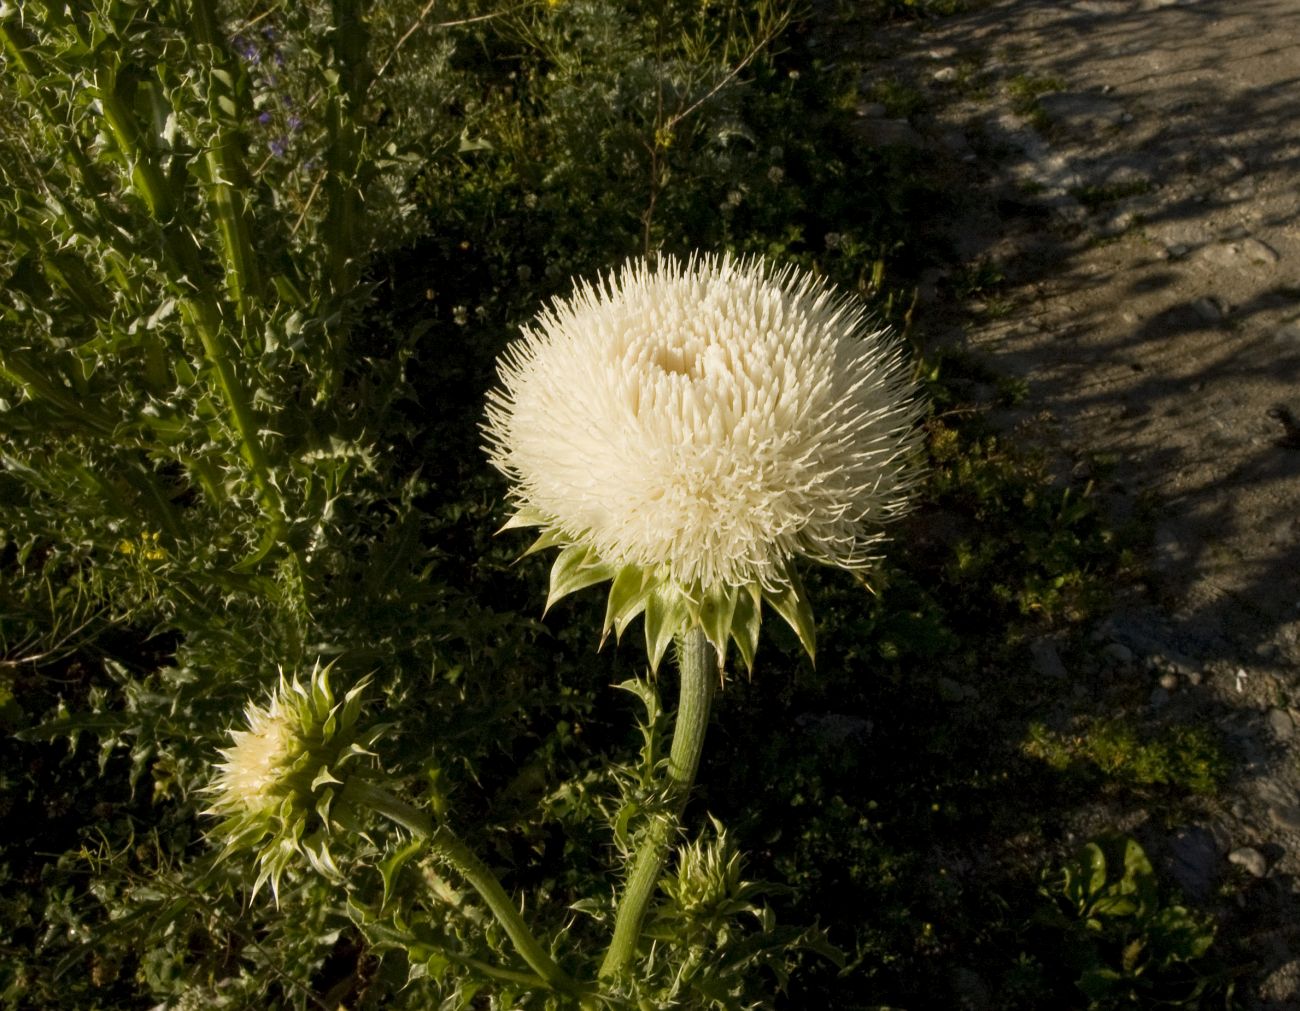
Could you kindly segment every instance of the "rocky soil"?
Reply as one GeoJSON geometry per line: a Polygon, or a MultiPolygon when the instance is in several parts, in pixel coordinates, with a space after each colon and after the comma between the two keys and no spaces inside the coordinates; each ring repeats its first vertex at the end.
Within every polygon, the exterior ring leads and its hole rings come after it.
{"type": "Polygon", "coordinates": [[[1098,627],[1072,641],[1038,643],[1025,662],[1084,678],[1106,669],[1149,680],[1151,715],[1215,721],[1240,763],[1230,795],[1191,824],[1138,831],[1170,873],[1198,901],[1235,903],[1223,916],[1248,937],[1253,959],[1247,1007],[1300,1010],[1300,385],[1300,3],[1290,0],[994,0],[956,17],[900,24],[852,43],[865,55],[860,113],[863,139],[872,144],[926,147],[952,166],[968,198],[946,230],[975,294],[954,308],[955,267],[926,277],[919,325],[930,342],[986,354],[999,371],[1025,380],[1030,394],[1006,424],[1047,415],[1037,434],[1066,464],[1110,460],[1101,491],[1119,515],[1153,503],[1156,517],[1148,578],[1098,627]],[[900,116],[898,97],[920,97],[920,111],[900,116]],[[1245,888],[1217,889],[1246,876],[1245,888]]]}

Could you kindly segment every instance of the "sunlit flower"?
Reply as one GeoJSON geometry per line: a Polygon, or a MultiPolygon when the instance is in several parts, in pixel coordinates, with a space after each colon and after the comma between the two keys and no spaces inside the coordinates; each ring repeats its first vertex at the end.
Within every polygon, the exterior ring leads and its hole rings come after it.
{"type": "Polygon", "coordinates": [[[220,752],[225,761],[220,765],[214,786],[225,806],[254,813],[263,812],[277,807],[284,780],[304,746],[296,727],[297,714],[286,708],[279,695],[274,695],[265,708],[250,704],[245,712],[248,730],[231,732],[233,746],[220,752]]]}
{"type": "Polygon", "coordinates": [[[867,326],[863,309],[803,272],[771,269],[762,260],[712,256],[633,263],[549,306],[499,361],[500,386],[489,395],[486,435],[490,460],[509,480],[517,514],[510,525],[543,527],[538,547],[562,547],[553,572],[551,599],[604,579],[613,579],[606,626],[619,630],[644,610],[652,664],[657,662],[673,633],[701,626],[721,655],[730,636],[750,664],[763,599],[788,619],[812,652],[812,617],[791,563],[801,557],[857,570],[871,565],[882,537],[880,526],[905,510],[920,438],[914,424],[923,409],[900,351],[887,332],[867,326]]]}
{"type": "Polygon", "coordinates": [[[301,853],[323,873],[338,874],[327,845],[332,821],[349,817],[340,796],[348,775],[355,774],[357,759],[373,755],[369,748],[378,730],[360,736],[356,725],[364,682],[337,701],[329,684],[329,669],[316,667],[307,683],[283,679],[264,705],[249,704],[245,711],[245,729],[231,731],[232,745],[219,751],[222,759],[212,783],[206,791],[213,801],[204,813],[224,819],[213,834],[224,844],[223,857],[241,848],[255,851],[260,869],[254,885],[255,893],[268,879],[277,895],[280,879],[292,860],[301,853]]]}

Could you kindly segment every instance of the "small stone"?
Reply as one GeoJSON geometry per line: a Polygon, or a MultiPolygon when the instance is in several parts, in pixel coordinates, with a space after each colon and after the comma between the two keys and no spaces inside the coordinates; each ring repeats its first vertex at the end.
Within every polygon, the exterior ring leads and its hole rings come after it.
{"type": "Polygon", "coordinates": [[[1280,709],[1274,709],[1269,712],[1267,719],[1270,729],[1275,737],[1280,741],[1285,741],[1291,739],[1295,731],[1293,720],[1287,711],[1280,709]]]}
{"type": "Polygon", "coordinates": [[[1290,344],[1300,344],[1300,320],[1281,325],[1273,334],[1275,340],[1279,342],[1290,344]]]}
{"type": "Polygon", "coordinates": [[[1263,265],[1271,265],[1277,263],[1280,258],[1278,253],[1271,247],[1265,243],[1255,238],[1247,238],[1240,243],[1241,252],[1252,263],[1263,265]]]}
{"type": "Polygon", "coordinates": [[[1266,641],[1256,646],[1255,653],[1260,658],[1265,660],[1274,658],[1278,652],[1278,647],[1276,643],[1266,641]]]}
{"type": "Polygon", "coordinates": [[[1117,15],[1127,13],[1127,0],[1077,0],[1072,6],[1074,10],[1084,13],[1098,15],[1117,15]]]}
{"type": "Polygon", "coordinates": [[[1186,672],[1187,681],[1194,687],[1202,684],[1204,677],[1201,671],[1195,670],[1190,670],[1186,672]]]}
{"type": "Polygon", "coordinates": [[[978,690],[972,687],[945,676],[940,676],[936,683],[940,697],[943,701],[951,703],[959,703],[978,699],[979,695],[978,690]]]}
{"type": "Polygon", "coordinates": [[[960,74],[956,67],[948,66],[935,71],[931,78],[936,82],[946,84],[956,82],[960,74]]]}
{"type": "Polygon", "coordinates": [[[1189,247],[1181,243],[1175,243],[1167,247],[1166,251],[1170,259],[1179,259],[1187,255],[1189,251],[1189,247]]]}
{"type": "Polygon", "coordinates": [[[855,111],[857,116],[867,118],[877,119],[886,117],[887,111],[885,105],[878,103],[871,103],[865,102],[857,105],[855,111]]]}
{"type": "Polygon", "coordinates": [[[1206,323],[1216,323],[1222,321],[1224,314],[1219,304],[1215,299],[1208,297],[1203,297],[1194,301],[1190,307],[1199,319],[1206,323]]]}
{"type": "Polygon", "coordinates": [[[829,748],[839,748],[863,742],[871,736],[874,726],[871,721],[843,714],[827,713],[829,714],[801,714],[795,718],[795,725],[811,734],[820,745],[829,748]]]}
{"type": "Polygon", "coordinates": [[[1269,816],[1275,825],[1287,831],[1300,832],[1300,806],[1287,804],[1269,806],[1269,816]]]}
{"type": "Polygon", "coordinates": [[[1068,676],[1068,672],[1060,658],[1055,646],[1050,640],[1043,638],[1032,641],[1029,647],[1034,668],[1037,672],[1045,677],[1056,680],[1065,680],[1068,676]]]}
{"type": "Polygon", "coordinates": [[[855,126],[855,130],[864,141],[871,146],[880,147],[920,148],[925,144],[922,138],[906,119],[861,119],[855,126]]]}
{"type": "Polygon", "coordinates": [[[1267,873],[1267,863],[1264,856],[1257,850],[1251,847],[1240,847],[1232,851],[1228,856],[1229,862],[1243,868],[1254,877],[1263,878],[1267,873]]]}
{"type": "Polygon", "coordinates": [[[1040,96],[1039,106],[1050,120],[1075,129],[1094,129],[1117,125],[1123,122],[1124,111],[1120,105],[1109,98],[1077,92],[1058,92],[1040,96]]]}
{"type": "Polygon", "coordinates": [[[1177,830],[1170,842],[1172,860],[1170,869],[1174,878],[1190,898],[1199,901],[1208,897],[1211,891],[1220,855],[1213,835],[1207,830],[1199,826],[1190,826],[1177,830]]]}
{"type": "Polygon", "coordinates": [[[1134,658],[1132,651],[1126,646],[1118,642],[1111,642],[1104,648],[1103,653],[1117,663],[1123,665],[1131,664],[1134,658]]]}
{"type": "Polygon", "coordinates": [[[1159,677],[1159,686],[1168,692],[1174,691],[1178,684],[1178,678],[1176,674],[1168,672],[1159,677]]]}

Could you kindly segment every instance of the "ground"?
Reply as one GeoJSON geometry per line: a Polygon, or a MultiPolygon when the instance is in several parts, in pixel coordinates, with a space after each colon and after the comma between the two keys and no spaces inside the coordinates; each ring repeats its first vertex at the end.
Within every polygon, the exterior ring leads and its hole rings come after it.
{"type": "Polygon", "coordinates": [[[926,148],[948,165],[964,199],[944,230],[957,265],[933,269],[922,282],[918,325],[926,342],[985,355],[1001,373],[1025,380],[1029,395],[1002,420],[1009,431],[1033,428],[1066,467],[1092,468],[1112,509],[1121,517],[1142,507],[1153,519],[1145,582],[1123,593],[1114,613],[1076,642],[1040,643],[1025,662],[1083,677],[1108,667],[1150,679],[1152,718],[1175,711],[1217,724],[1231,743],[1240,765],[1228,796],[1195,822],[1161,831],[1163,864],[1192,896],[1212,903],[1232,875],[1254,878],[1223,915],[1246,932],[1258,962],[1249,1005],[1274,1011],[1300,1006],[1300,419],[1300,254],[1300,5],[1292,0],[993,0],[957,16],[896,25],[866,37],[841,36],[827,43],[862,60],[860,122],[866,143],[926,148]]]}

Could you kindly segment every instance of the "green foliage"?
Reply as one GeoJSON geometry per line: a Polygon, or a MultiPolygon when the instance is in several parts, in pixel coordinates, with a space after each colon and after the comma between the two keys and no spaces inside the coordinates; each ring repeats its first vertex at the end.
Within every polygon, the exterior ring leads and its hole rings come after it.
{"type": "Polygon", "coordinates": [[[1231,764],[1213,728],[1200,725],[1168,727],[1152,738],[1146,738],[1133,723],[1119,719],[1094,719],[1085,721],[1068,732],[1053,732],[1041,723],[1031,724],[1024,744],[1025,754],[1047,763],[1052,769],[1087,781],[1133,789],[1170,788],[1211,795],[1223,786],[1231,764]]]}
{"type": "Polygon", "coordinates": [[[1139,844],[1131,838],[1110,838],[1088,843],[1073,861],[1044,876],[1041,893],[1049,902],[1041,918],[1042,926],[1061,933],[1060,944],[1079,973],[1076,984],[1093,1010],[1130,1007],[1190,1007],[1231,1006],[1234,987],[1226,974],[1206,957],[1216,935],[1212,921],[1177,904],[1162,900],[1153,868],[1139,844]]]}

